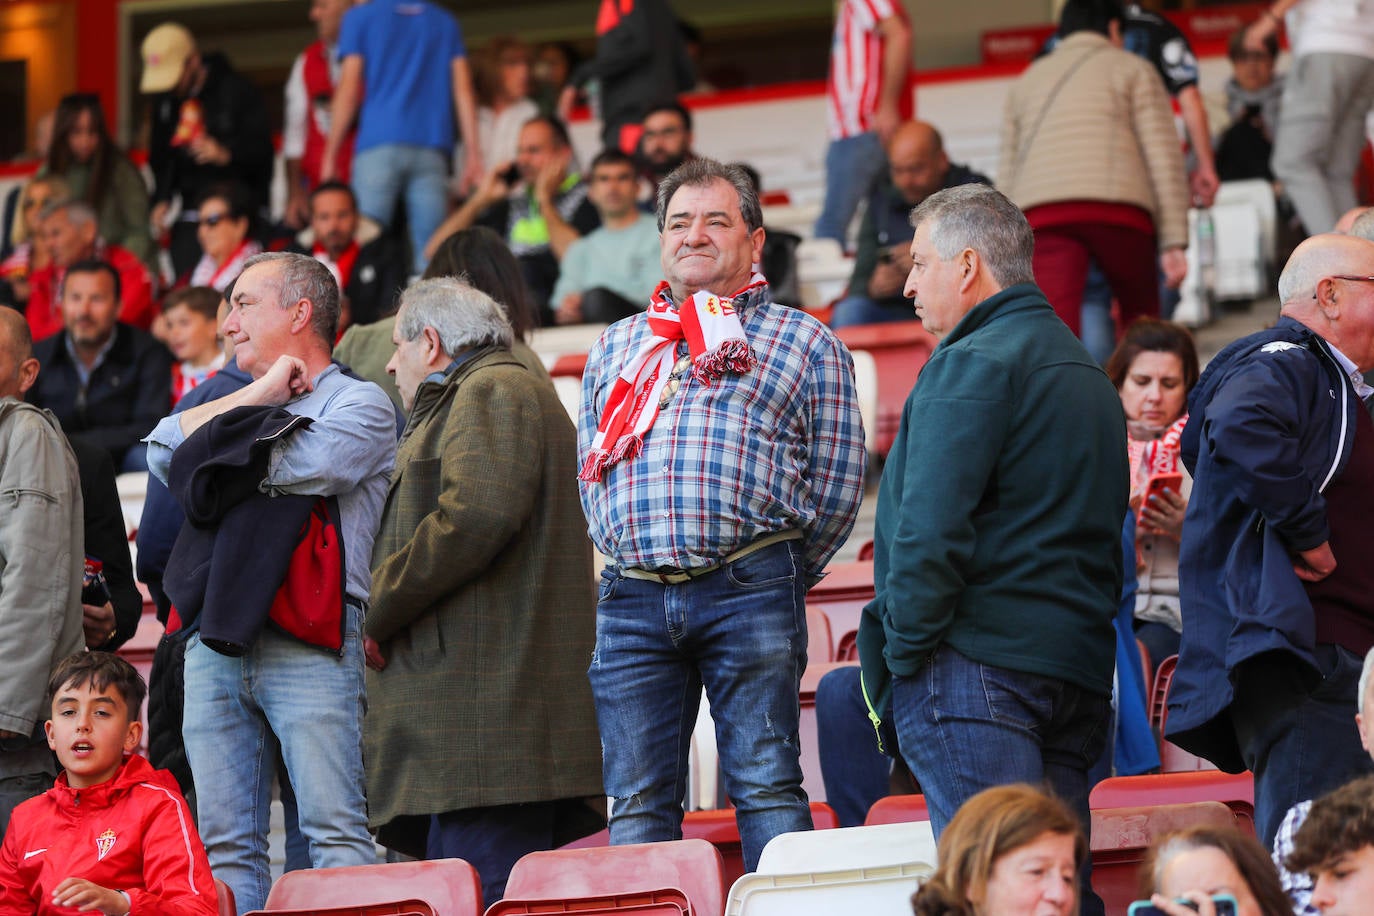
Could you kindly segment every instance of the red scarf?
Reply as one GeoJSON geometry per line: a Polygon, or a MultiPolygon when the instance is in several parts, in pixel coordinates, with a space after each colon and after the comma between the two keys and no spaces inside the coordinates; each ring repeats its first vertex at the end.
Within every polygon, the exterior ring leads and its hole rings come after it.
{"type": "Polygon", "coordinates": [[[611,390],[591,446],[578,476],[583,481],[598,482],[608,466],[636,457],[658,413],[660,396],[674,364],[677,341],[686,339],[692,361],[692,378],[708,385],[728,371],[741,374],[752,370],[757,363],[732,302],[767,281],[755,273],[748,284],[725,301],[705,290],[697,293],[680,306],[668,298],[669,285],[665,280],[656,288],[646,312],[652,336],[622,368],[611,390]]]}
{"type": "Polygon", "coordinates": [[[342,252],[337,260],[332,259],[328,253],[318,241],[313,245],[312,256],[330,268],[332,273],[336,271],[335,278],[342,292],[350,280],[360,247],[356,240],[352,240],[346,249],[342,252]]]}
{"type": "Polygon", "coordinates": [[[1137,509],[1150,478],[1156,475],[1177,473],[1180,469],[1180,450],[1181,436],[1189,416],[1185,412],[1178,420],[1160,432],[1155,439],[1139,439],[1128,436],[1128,452],[1131,477],[1131,507],[1137,509]]]}

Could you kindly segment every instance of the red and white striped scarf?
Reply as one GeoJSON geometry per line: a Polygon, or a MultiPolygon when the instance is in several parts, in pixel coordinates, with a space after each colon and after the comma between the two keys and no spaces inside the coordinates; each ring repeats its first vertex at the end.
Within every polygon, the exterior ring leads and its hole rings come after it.
{"type": "Polygon", "coordinates": [[[610,392],[589,452],[580,470],[579,479],[591,482],[600,481],[607,467],[637,456],[659,412],[660,396],[673,368],[677,342],[686,339],[692,361],[692,378],[707,385],[727,372],[742,373],[752,370],[757,362],[745,336],[741,322],[732,302],[767,281],[757,272],[746,286],[725,300],[707,291],[700,291],[680,306],[668,297],[669,285],[665,280],[655,289],[646,313],[652,335],[621,370],[610,392]]]}
{"type": "Polygon", "coordinates": [[[1128,452],[1132,485],[1131,494],[1131,507],[1137,508],[1150,478],[1155,475],[1176,473],[1180,471],[1181,436],[1189,415],[1185,413],[1170,426],[1158,431],[1156,437],[1147,439],[1128,436],[1128,452]]]}

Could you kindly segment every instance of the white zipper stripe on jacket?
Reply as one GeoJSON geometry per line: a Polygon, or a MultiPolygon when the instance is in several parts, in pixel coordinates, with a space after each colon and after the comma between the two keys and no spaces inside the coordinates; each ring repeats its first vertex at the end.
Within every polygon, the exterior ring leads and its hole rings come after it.
{"type": "Polygon", "coordinates": [[[1319,488],[1319,493],[1323,493],[1333,478],[1340,464],[1344,449],[1348,419],[1348,394],[1349,380],[1345,379],[1344,372],[1339,363],[1323,344],[1320,348],[1326,357],[1336,365],[1343,382],[1341,386],[1341,427],[1338,448],[1331,467],[1319,488]]]}

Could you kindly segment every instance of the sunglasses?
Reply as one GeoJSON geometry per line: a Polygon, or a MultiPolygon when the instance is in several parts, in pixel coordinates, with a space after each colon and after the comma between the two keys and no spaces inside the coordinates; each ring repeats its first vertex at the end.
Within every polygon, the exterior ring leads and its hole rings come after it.
{"type": "Polygon", "coordinates": [[[208,216],[202,216],[198,222],[210,228],[214,228],[226,221],[233,219],[229,213],[219,213],[208,216]]]}

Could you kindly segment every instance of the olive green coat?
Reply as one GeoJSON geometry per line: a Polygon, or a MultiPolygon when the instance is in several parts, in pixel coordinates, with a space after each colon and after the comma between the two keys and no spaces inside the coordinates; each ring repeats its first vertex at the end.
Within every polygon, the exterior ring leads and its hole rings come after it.
{"type": "Polygon", "coordinates": [[[592,552],[578,498],[575,430],[551,386],[504,349],[486,347],[440,382],[421,383],[402,439],[373,555],[373,585],[365,632],[378,642],[387,662],[383,671],[366,673],[369,706],[364,729],[369,818],[384,842],[421,826],[413,817],[478,807],[602,795],[600,745],[587,673],[595,636],[595,599],[592,552]]]}

